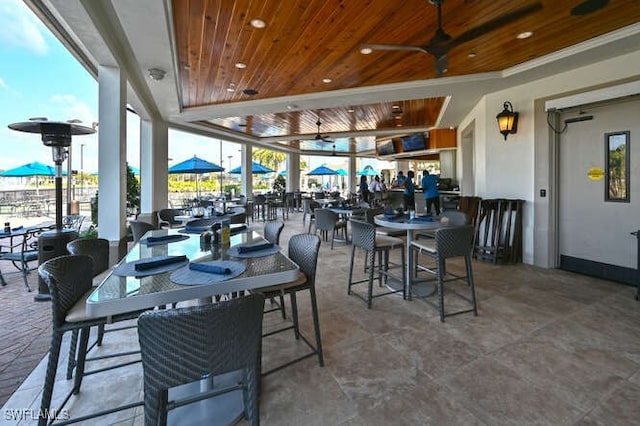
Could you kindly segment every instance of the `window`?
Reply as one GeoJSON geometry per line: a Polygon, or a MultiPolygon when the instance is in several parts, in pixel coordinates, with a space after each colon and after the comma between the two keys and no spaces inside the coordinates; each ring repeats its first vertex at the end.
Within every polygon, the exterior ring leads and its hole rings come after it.
{"type": "Polygon", "coordinates": [[[630,131],[619,132],[609,133],[605,134],[605,153],[606,163],[605,186],[605,201],[620,202],[630,202],[629,189],[629,145],[630,131]]]}

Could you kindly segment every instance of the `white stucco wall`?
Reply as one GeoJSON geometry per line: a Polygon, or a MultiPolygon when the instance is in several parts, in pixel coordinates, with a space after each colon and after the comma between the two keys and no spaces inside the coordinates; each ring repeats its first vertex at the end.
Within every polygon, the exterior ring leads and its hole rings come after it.
{"type": "MultiPolygon", "coordinates": [[[[534,148],[549,149],[549,135],[547,131],[535,133],[536,125],[545,113],[540,110],[534,113],[536,100],[560,97],[572,93],[591,90],[596,86],[613,84],[626,80],[640,78],[640,51],[629,54],[523,85],[484,96],[480,101],[461,123],[458,129],[458,140],[462,139],[460,132],[475,120],[476,195],[485,198],[516,198],[525,200],[523,223],[523,262],[530,264],[534,264],[534,204],[538,195],[538,189],[543,186],[550,188],[549,175],[549,164],[535,164],[534,148]],[[502,110],[503,101],[510,101],[519,115],[518,134],[509,136],[506,142],[498,131],[495,116],[502,110]]],[[[543,256],[536,256],[538,266],[552,266],[552,261],[543,256]]],[[[553,230],[551,227],[545,235],[536,234],[536,238],[548,239],[553,230]]],[[[544,240],[535,245],[540,251],[546,247],[544,240]]],[[[549,216],[549,211],[535,213],[549,216]]],[[[539,219],[546,223],[548,217],[539,219]]]]}

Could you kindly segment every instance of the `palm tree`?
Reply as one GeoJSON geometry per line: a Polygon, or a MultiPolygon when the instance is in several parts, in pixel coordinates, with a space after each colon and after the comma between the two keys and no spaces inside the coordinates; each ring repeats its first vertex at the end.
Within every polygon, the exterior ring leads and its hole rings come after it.
{"type": "Polygon", "coordinates": [[[253,159],[261,164],[270,168],[278,172],[279,165],[284,162],[286,158],[286,154],[266,149],[256,149],[253,153],[253,159]]]}

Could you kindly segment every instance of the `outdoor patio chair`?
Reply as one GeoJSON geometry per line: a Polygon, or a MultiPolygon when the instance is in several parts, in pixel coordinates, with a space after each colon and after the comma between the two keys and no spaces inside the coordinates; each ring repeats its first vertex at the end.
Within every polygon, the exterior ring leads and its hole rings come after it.
{"type": "Polygon", "coordinates": [[[352,245],[347,295],[353,294],[367,303],[367,307],[371,308],[373,298],[396,293],[402,292],[403,298],[406,298],[406,285],[407,279],[405,271],[405,249],[404,240],[399,238],[381,235],[377,235],[375,226],[369,223],[352,219],[352,245]],[[366,254],[365,259],[365,272],[368,271],[368,278],[360,280],[353,281],[353,271],[355,263],[355,256],[356,248],[364,250],[366,254]],[[401,290],[391,290],[373,295],[373,286],[374,276],[377,271],[378,276],[379,286],[382,287],[383,283],[383,277],[385,284],[389,278],[401,281],[401,290]],[[402,271],[402,275],[401,279],[389,273],[390,265],[389,257],[391,249],[399,249],[401,253],[401,262],[398,266],[402,271]],[[362,283],[368,283],[367,294],[368,295],[364,296],[352,290],[353,286],[362,283]]]}
{"type": "Polygon", "coordinates": [[[347,241],[347,221],[340,219],[338,214],[328,209],[317,209],[314,211],[315,215],[315,232],[320,231],[325,241],[328,241],[330,234],[331,245],[331,249],[333,249],[334,243],[334,238],[336,233],[341,232],[346,244],[347,241]]]}
{"type": "MultiPolygon", "coordinates": [[[[80,238],[68,242],[66,248],[70,255],[87,255],[91,257],[93,261],[92,282],[94,287],[100,284],[105,277],[110,273],[109,262],[109,257],[110,245],[108,240],[103,238],[80,238]]],[[[77,348],[78,330],[73,330],[70,346],[67,373],[67,380],[71,379],[73,370],[77,365],[76,356],[77,348]]],[[[94,346],[101,346],[105,331],[112,332],[132,327],[131,326],[112,328],[105,330],[105,325],[99,325],[96,341],[88,347],[87,352],[90,352],[94,346]]],[[[90,361],[95,358],[88,358],[84,361],[90,361]]]]}
{"type": "MultiPolygon", "coordinates": [[[[268,241],[273,244],[280,245],[280,237],[281,233],[285,226],[283,222],[275,221],[267,221],[264,226],[263,233],[263,237],[268,241]]],[[[279,297],[279,302],[276,308],[267,310],[266,309],[265,313],[274,312],[272,311],[280,310],[283,319],[286,319],[286,314],[285,309],[284,298],[282,294],[279,297]]],[[[270,300],[271,304],[275,304],[274,297],[271,297],[270,300]]]]}
{"type": "Polygon", "coordinates": [[[310,234],[311,226],[315,219],[314,210],[320,207],[319,203],[309,198],[303,198],[302,200],[303,212],[303,216],[302,220],[304,225],[306,223],[306,219],[307,215],[309,216],[308,231],[306,231],[310,234]]]}
{"type": "Polygon", "coordinates": [[[267,200],[265,195],[260,194],[254,196],[253,203],[253,217],[254,221],[256,218],[260,220],[261,215],[264,222],[266,218],[266,214],[267,200]]]}
{"type": "MultiPolygon", "coordinates": [[[[53,412],[50,407],[56,378],[56,373],[63,335],[69,331],[80,330],[80,335],[74,384],[56,412],[60,412],[73,393],[78,394],[84,376],[136,363],[140,360],[129,361],[91,371],[85,371],[85,364],[90,328],[114,322],[136,318],[140,312],[134,312],[110,317],[90,318],[86,316],[86,300],[93,291],[92,282],[92,276],[94,269],[92,257],[87,255],[66,255],[51,259],[43,263],[38,269],[40,276],[48,286],[51,295],[52,317],[52,336],[46,373],[41,402],[40,413],[53,412]]],[[[112,358],[118,356],[129,356],[137,353],[135,350],[123,353],[109,355],[102,358],[112,358]]],[[[41,426],[48,424],[48,417],[42,416],[37,423],[41,426]]],[[[121,407],[107,411],[111,412],[120,411],[121,407]]]]}
{"type": "Polygon", "coordinates": [[[177,421],[190,424],[231,424],[243,416],[250,425],[259,425],[260,354],[264,298],[260,293],[211,304],[160,311],[148,311],[141,315],[138,321],[138,332],[142,359],[144,382],[144,407],[145,425],[160,425],[173,424],[177,421]]]}
{"type": "Polygon", "coordinates": [[[158,222],[158,228],[178,228],[182,227],[183,223],[174,218],[182,213],[180,209],[162,209],[157,212],[158,222]]]}
{"type": "Polygon", "coordinates": [[[247,216],[245,212],[244,213],[244,208],[241,208],[237,207],[234,209],[242,209],[243,211],[242,212],[238,211],[231,214],[230,217],[231,224],[242,224],[246,223],[248,224],[247,216]]]}
{"type": "Polygon", "coordinates": [[[375,208],[370,208],[365,211],[365,216],[366,222],[372,224],[375,228],[376,234],[394,237],[404,236],[406,233],[403,229],[394,229],[387,227],[379,226],[375,224],[374,216],[384,213],[384,207],[373,207],[375,208]]]}
{"type": "Polygon", "coordinates": [[[324,362],[316,294],[315,289],[316,272],[318,256],[320,247],[320,239],[317,235],[307,234],[298,234],[290,237],[288,255],[299,267],[301,272],[297,280],[284,284],[263,288],[256,292],[262,293],[267,297],[274,297],[289,294],[291,303],[293,324],[264,334],[263,338],[294,329],[295,340],[301,339],[312,351],[271,369],[262,375],[267,375],[310,357],[317,355],[320,367],[324,366],[324,362]],[[300,332],[298,313],[297,293],[309,290],[312,315],[315,338],[315,346],[300,332]]]}
{"type": "Polygon", "coordinates": [[[69,215],[63,217],[63,228],[75,230],[76,232],[80,232],[84,220],[84,216],[80,215],[69,215]]]}
{"type": "Polygon", "coordinates": [[[133,241],[138,242],[148,231],[156,229],[152,224],[146,222],[136,220],[128,221],[131,228],[133,236],[133,241]]]}
{"type": "MultiPolygon", "coordinates": [[[[436,261],[437,288],[438,302],[437,306],[441,322],[445,322],[445,317],[472,312],[477,317],[477,303],[472,270],[471,257],[473,248],[474,226],[470,225],[457,226],[438,229],[435,233],[435,245],[426,245],[421,241],[413,240],[410,250],[419,254],[425,255],[436,261]],[[446,313],[444,302],[444,283],[460,280],[465,280],[470,290],[470,298],[452,289],[451,293],[467,301],[472,305],[469,309],[446,313]],[[448,274],[445,267],[446,259],[464,257],[466,274],[462,276],[448,274]]],[[[433,272],[432,268],[420,265],[416,262],[417,268],[429,272],[433,272]]],[[[425,299],[427,303],[434,304],[430,301],[425,299]]]]}
{"type": "MultiPolygon", "coordinates": [[[[30,267],[29,264],[38,260],[38,250],[37,243],[40,230],[36,231],[18,232],[11,232],[10,234],[0,236],[0,261],[9,261],[16,269],[16,273],[20,273],[23,278],[25,288],[30,292],[31,290],[27,278],[28,274],[36,267],[30,267]]],[[[0,282],[2,286],[7,286],[3,273],[0,270],[0,282]]],[[[3,272],[6,274],[12,272],[3,272]]]]}
{"type": "MultiPolygon", "coordinates": [[[[466,213],[461,211],[455,210],[445,210],[440,214],[440,218],[448,223],[448,225],[455,226],[460,226],[464,225],[468,223],[468,218],[466,213]]],[[[435,238],[435,232],[431,232],[423,231],[415,234],[415,239],[426,238],[435,238]]]]}

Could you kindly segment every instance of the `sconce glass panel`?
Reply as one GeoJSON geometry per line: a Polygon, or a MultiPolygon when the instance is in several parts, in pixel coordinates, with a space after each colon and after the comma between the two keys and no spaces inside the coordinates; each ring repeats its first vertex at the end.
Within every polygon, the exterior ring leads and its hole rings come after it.
{"type": "Polygon", "coordinates": [[[629,165],[630,159],[629,151],[630,139],[630,131],[624,131],[605,134],[605,153],[606,163],[605,186],[605,201],[618,202],[630,202],[629,189],[630,181],[629,165]]]}

